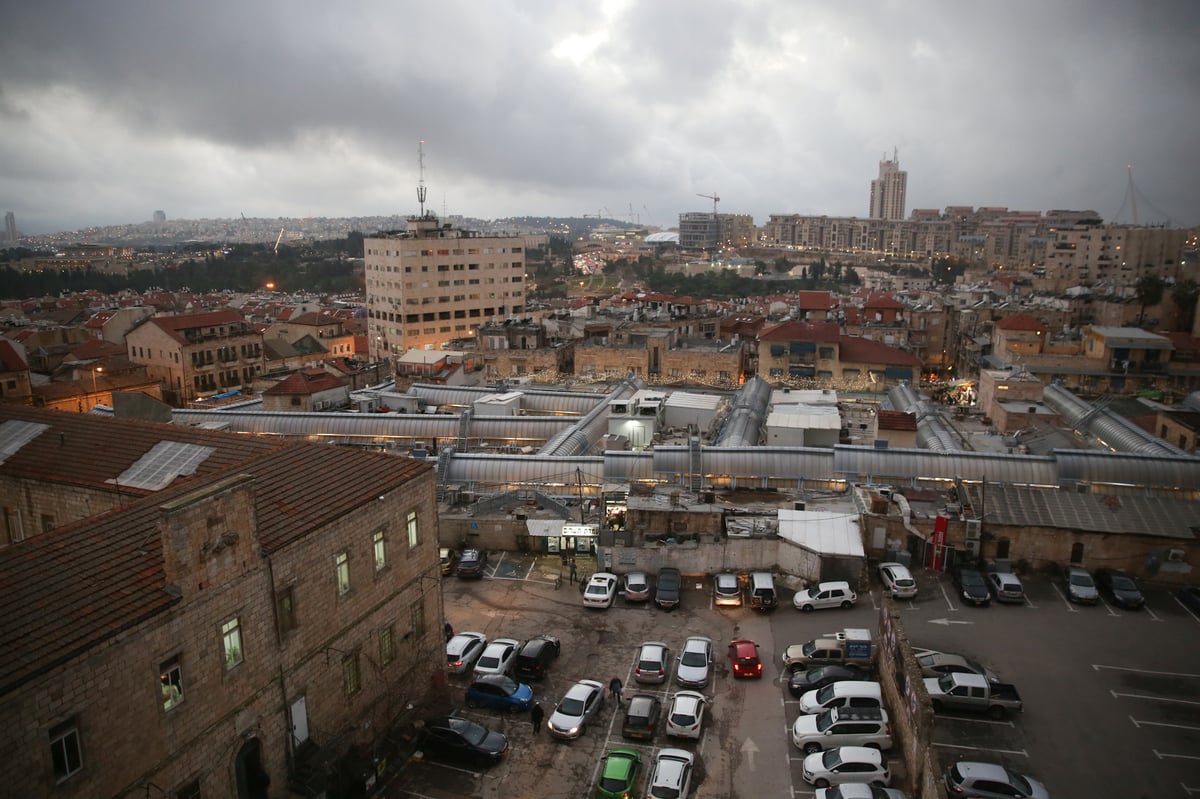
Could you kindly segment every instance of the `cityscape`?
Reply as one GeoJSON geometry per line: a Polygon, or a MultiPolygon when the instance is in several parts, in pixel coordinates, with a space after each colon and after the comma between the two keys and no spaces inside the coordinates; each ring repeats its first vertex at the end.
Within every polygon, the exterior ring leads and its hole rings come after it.
{"type": "Polygon", "coordinates": [[[608,2],[584,9],[531,4],[176,7],[67,3],[11,8],[0,36],[0,177],[0,619],[0,799],[500,799],[506,797],[629,799],[946,799],[952,797],[1196,796],[1200,785],[1200,208],[1191,167],[1200,9],[1171,0],[1130,8],[1057,0],[1030,14],[964,6],[608,2]]]}

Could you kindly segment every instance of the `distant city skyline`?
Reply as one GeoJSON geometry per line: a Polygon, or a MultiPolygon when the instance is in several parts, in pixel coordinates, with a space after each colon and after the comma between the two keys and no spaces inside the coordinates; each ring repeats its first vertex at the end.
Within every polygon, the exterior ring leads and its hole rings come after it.
{"type": "Polygon", "coordinates": [[[868,215],[864,199],[879,153],[899,147],[908,177],[906,210],[966,205],[1031,210],[1093,208],[1106,219],[1132,222],[1125,169],[1133,164],[1141,222],[1200,225],[1194,153],[1194,110],[1200,103],[1199,4],[1185,0],[1018,3],[1000,13],[970,4],[820,5],[771,2],[609,0],[598,6],[469,3],[393,4],[368,1],[354,11],[306,0],[211,6],[58,0],[9,8],[0,35],[0,116],[7,132],[0,144],[0,207],[14,211],[25,235],[150,221],[153,209],[167,209],[172,218],[408,216],[417,212],[416,186],[423,176],[432,212],[478,218],[599,215],[670,228],[682,212],[709,210],[704,194],[721,196],[719,212],[751,215],[760,226],[770,214],[868,215]],[[418,167],[419,140],[425,140],[424,173],[418,167]]]}

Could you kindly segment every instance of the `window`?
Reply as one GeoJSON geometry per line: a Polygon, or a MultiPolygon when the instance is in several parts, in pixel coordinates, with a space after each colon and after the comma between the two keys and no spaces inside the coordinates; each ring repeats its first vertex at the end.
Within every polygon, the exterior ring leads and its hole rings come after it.
{"type": "Polygon", "coordinates": [[[76,773],[82,768],[81,748],[78,730],[74,721],[69,721],[51,729],[49,735],[52,762],[54,774],[57,781],[62,782],[76,773]]]}
{"type": "Polygon", "coordinates": [[[385,535],[383,530],[378,530],[373,535],[373,546],[375,565],[376,572],[383,570],[387,564],[385,535]]]}
{"type": "Polygon", "coordinates": [[[160,688],[164,711],[169,711],[183,701],[182,674],[178,656],[175,656],[159,665],[160,683],[160,688]]]}
{"type": "Polygon", "coordinates": [[[277,618],[280,632],[288,632],[297,626],[295,610],[293,586],[287,586],[279,591],[276,596],[277,618]]]}
{"type": "Polygon", "coordinates": [[[231,669],[242,662],[243,658],[239,618],[235,617],[224,623],[221,628],[223,653],[227,670],[231,669]]]}
{"type": "Polygon", "coordinates": [[[424,636],[425,628],[425,613],[423,596],[414,602],[410,609],[410,617],[412,628],[412,634],[415,639],[419,639],[424,636]]]}
{"type": "Polygon", "coordinates": [[[347,594],[350,589],[350,577],[348,559],[348,551],[343,550],[336,555],[335,560],[336,568],[337,590],[339,596],[347,594]]]}
{"type": "Polygon", "coordinates": [[[344,690],[347,696],[351,696],[357,693],[361,688],[358,654],[354,653],[346,657],[343,661],[343,676],[344,690]]]}
{"type": "Polygon", "coordinates": [[[177,788],[174,794],[175,799],[202,799],[201,788],[199,779],[195,779],[177,788]]]}
{"type": "Polygon", "coordinates": [[[419,533],[417,515],[417,511],[409,511],[407,515],[407,528],[408,544],[410,549],[415,547],[420,543],[419,538],[419,533]]]}
{"type": "Polygon", "coordinates": [[[381,629],[379,637],[380,657],[381,662],[385,664],[391,662],[395,657],[394,628],[390,625],[381,629]]]}

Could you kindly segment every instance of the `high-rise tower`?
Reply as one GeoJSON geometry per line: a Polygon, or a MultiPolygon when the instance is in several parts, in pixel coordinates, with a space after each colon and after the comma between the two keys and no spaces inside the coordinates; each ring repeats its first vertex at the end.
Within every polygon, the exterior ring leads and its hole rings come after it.
{"type": "Polygon", "coordinates": [[[15,246],[18,238],[14,212],[8,211],[5,215],[5,229],[6,243],[11,246],[15,246]]]}
{"type": "Polygon", "coordinates": [[[901,220],[905,218],[906,191],[907,172],[900,170],[898,160],[898,153],[894,150],[893,160],[887,160],[885,155],[879,163],[879,177],[871,182],[870,215],[871,219],[901,220]]]}

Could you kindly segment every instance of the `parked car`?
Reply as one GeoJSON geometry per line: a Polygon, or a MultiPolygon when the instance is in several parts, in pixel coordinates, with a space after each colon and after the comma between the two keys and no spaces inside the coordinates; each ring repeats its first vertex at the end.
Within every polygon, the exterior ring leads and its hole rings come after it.
{"type": "Polygon", "coordinates": [[[916,653],[916,659],[924,678],[936,678],[949,673],[966,673],[984,676],[990,682],[1000,682],[996,673],[977,661],[960,654],[939,652],[930,650],[918,651],[916,653]]]}
{"type": "Polygon", "coordinates": [[[708,700],[698,691],[684,690],[674,694],[667,714],[666,735],[672,737],[699,739],[702,731],[704,716],[708,700]]]}
{"type": "Polygon", "coordinates": [[[799,591],[793,597],[793,604],[796,609],[806,611],[827,608],[850,608],[856,601],[857,597],[848,582],[842,581],[820,583],[814,588],[799,591]]]}
{"type": "Polygon", "coordinates": [[[858,668],[833,665],[819,666],[806,669],[800,668],[793,670],[789,678],[789,691],[793,697],[798,698],[808,692],[818,690],[836,682],[847,681],[863,681],[868,679],[867,674],[858,668]]]}
{"type": "Polygon", "coordinates": [[[731,641],[728,648],[732,671],[734,677],[761,678],[763,669],[758,650],[758,645],[753,641],[745,639],[731,641]]]}
{"type": "Polygon", "coordinates": [[[644,642],[640,647],[637,661],[633,671],[633,677],[637,682],[647,684],[656,684],[665,682],[670,655],[667,645],[662,642],[644,642]]]}
{"type": "Polygon", "coordinates": [[[1049,794],[1042,783],[1030,777],[1016,773],[1000,765],[982,762],[962,761],[950,765],[944,776],[944,783],[949,795],[956,797],[979,797],[985,799],[1049,799],[1049,794]]]}
{"type": "Polygon", "coordinates": [[[882,689],[879,682],[865,681],[841,681],[807,692],[800,697],[799,708],[801,714],[818,714],[832,708],[867,709],[879,709],[883,707],[882,689]]]}
{"type": "Polygon", "coordinates": [[[743,602],[740,583],[737,575],[730,573],[721,573],[714,576],[713,581],[713,602],[715,606],[741,606],[743,602]]]}
{"type": "Polygon", "coordinates": [[[672,567],[664,567],[659,570],[656,582],[655,603],[658,607],[668,610],[674,609],[680,601],[682,579],[679,569],[672,567]]]}
{"type": "Polygon", "coordinates": [[[965,603],[980,606],[990,605],[991,595],[987,582],[980,570],[968,567],[956,566],[952,571],[952,579],[959,592],[961,600],[965,603]]]}
{"type": "Polygon", "coordinates": [[[652,799],[686,799],[690,792],[694,761],[694,755],[686,750],[671,748],[666,748],[659,751],[655,758],[655,765],[648,784],[648,796],[652,799]]]}
{"type": "Polygon", "coordinates": [[[897,789],[880,787],[867,783],[846,783],[816,790],[814,799],[909,799],[908,795],[897,789]]]}
{"type": "Polygon", "coordinates": [[[995,719],[1001,719],[1010,713],[1020,713],[1023,709],[1023,702],[1015,686],[1007,683],[989,682],[984,676],[976,674],[952,673],[936,678],[924,678],[924,684],[935,713],[940,713],[947,709],[986,713],[995,719]]]}
{"type": "Polygon", "coordinates": [[[987,577],[992,594],[997,602],[1023,604],[1025,600],[1023,587],[1018,577],[1011,573],[1005,572],[990,572],[987,577]]]}
{"type": "Polygon", "coordinates": [[[457,558],[455,550],[447,547],[440,547],[439,552],[441,574],[448,575],[453,571],[457,558]]]}
{"type": "Polygon", "coordinates": [[[559,657],[561,646],[560,639],[553,636],[542,634],[529,639],[519,650],[513,663],[512,672],[516,678],[524,680],[538,680],[543,679],[551,663],[559,657]]]}
{"type": "Polygon", "coordinates": [[[587,723],[604,704],[604,687],[600,682],[588,679],[579,681],[569,689],[550,716],[546,726],[552,736],[562,739],[574,739],[579,737],[587,723]]]}
{"type": "Polygon", "coordinates": [[[651,590],[647,575],[643,572],[631,572],[624,575],[622,580],[624,596],[627,602],[644,602],[650,598],[651,590]]]}
{"type": "Polygon", "coordinates": [[[917,595],[918,589],[916,582],[908,568],[902,564],[895,562],[884,562],[879,565],[879,574],[885,590],[891,593],[894,598],[903,599],[911,599],[917,595]]]}
{"type": "Polygon", "coordinates": [[[830,709],[815,715],[800,715],[793,724],[791,735],[793,745],[806,754],[811,754],[831,747],[848,745],[890,749],[892,745],[892,736],[886,711],[881,708],[851,708],[842,707],[830,709]]]}
{"type": "Polygon", "coordinates": [[[709,683],[712,659],[712,639],[701,636],[692,636],[687,639],[679,656],[675,679],[681,686],[703,688],[709,683]]]}
{"type": "Polygon", "coordinates": [[[477,579],[483,577],[488,555],[485,550],[474,548],[464,549],[455,568],[457,576],[464,579],[471,578],[477,579]]]}
{"type": "Polygon", "coordinates": [[[456,716],[441,716],[424,720],[418,745],[425,754],[439,758],[483,765],[490,765],[500,762],[508,752],[508,742],[505,735],[464,718],[456,716]]]}
{"type": "Polygon", "coordinates": [[[505,675],[492,674],[483,676],[472,682],[466,690],[465,701],[467,706],[473,708],[486,707],[514,713],[529,710],[533,703],[533,690],[529,685],[518,682],[505,675]]]}
{"type": "Polygon", "coordinates": [[[1080,567],[1069,567],[1065,573],[1065,579],[1068,599],[1072,602],[1083,604],[1096,604],[1099,598],[1099,593],[1091,574],[1086,570],[1080,567]]]}
{"type": "Polygon", "coordinates": [[[594,793],[595,799],[627,799],[633,791],[641,768],[641,756],[637,751],[626,748],[616,748],[608,751],[602,760],[597,784],[594,793]]]}
{"type": "Polygon", "coordinates": [[[622,736],[627,738],[643,740],[652,740],[659,725],[662,709],[662,702],[658,697],[648,694],[636,694],[628,702],[622,726],[622,736]]]}
{"type": "Polygon", "coordinates": [[[1182,588],[1177,591],[1176,595],[1179,600],[1185,607],[1189,608],[1194,612],[1200,613],[1200,586],[1188,586],[1182,588]]]}
{"type": "Polygon", "coordinates": [[[802,767],[802,775],[805,781],[819,788],[837,784],[865,782],[883,787],[890,785],[890,773],[886,756],[879,750],[867,747],[843,746],[805,756],[802,767]]]}
{"type": "Polygon", "coordinates": [[[473,632],[465,632],[453,635],[446,645],[447,667],[450,674],[463,674],[471,670],[487,645],[487,637],[481,633],[473,632]]]}
{"type": "Polygon", "coordinates": [[[490,674],[506,674],[511,667],[522,642],[513,639],[499,638],[489,643],[475,664],[474,671],[476,679],[482,676],[490,674]]]}
{"type": "Polygon", "coordinates": [[[1105,568],[1101,568],[1095,572],[1095,578],[1098,589],[1111,602],[1120,607],[1128,609],[1139,609],[1143,607],[1145,602],[1144,597],[1140,591],[1134,578],[1120,571],[1105,568]]]}
{"type": "Polygon", "coordinates": [[[583,591],[582,600],[584,606],[592,608],[608,608],[612,606],[614,600],[618,578],[613,574],[599,571],[591,576],[583,591]]]}
{"type": "Polygon", "coordinates": [[[749,580],[749,600],[751,608],[762,611],[772,611],[777,607],[778,597],[772,574],[768,572],[751,572],[749,580]]]}

